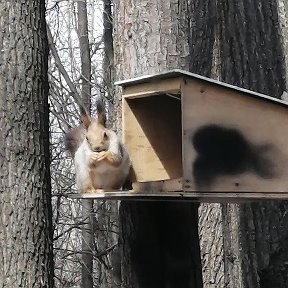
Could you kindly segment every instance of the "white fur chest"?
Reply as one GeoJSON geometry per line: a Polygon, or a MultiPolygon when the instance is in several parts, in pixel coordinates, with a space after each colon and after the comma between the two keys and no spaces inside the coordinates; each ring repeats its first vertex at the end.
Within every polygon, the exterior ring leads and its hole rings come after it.
{"type": "MultiPolygon", "coordinates": [[[[105,160],[100,162],[95,165],[90,166],[90,158],[93,153],[90,148],[86,140],[84,140],[77,150],[75,154],[74,160],[76,173],[76,182],[78,187],[82,193],[86,193],[87,187],[92,184],[94,189],[119,189],[123,184],[128,174],[130,167],[130,161],[127,152],[125,151],[119,166],[112,165],[105,160]]],[[[120,153],[120,149],[113,142],[113,146],[108,150],[116,154],[120,153]]]]}

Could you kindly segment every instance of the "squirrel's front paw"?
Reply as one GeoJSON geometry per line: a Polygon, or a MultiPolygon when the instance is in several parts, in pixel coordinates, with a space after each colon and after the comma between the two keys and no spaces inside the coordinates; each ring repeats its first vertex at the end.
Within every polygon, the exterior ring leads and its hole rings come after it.
{"type": "Polygon", "coordinates": [[[110,151],[107,151],[106,159],[110,164],[115,166],[119,166],[121,162],[121,158],[114,154],[110,151]]]}
{"type": "Polygon", "coordinates": [[[107,151],[100,151],[102,152],[97,152],[99,153],[95,152],[98,154],[97,160],[96,161],[98,162],[104,160],[107,156],[107,151]]]}
{"type": "Polygon", "coordinates": [[[95,163],[96,162],[97,162],[98,157],[98,153],[96,152],[94,152],[90,157],[89,161],[90,165],[94,165],[95,163]]]}
{"type": "Polygon", "coordinates": [[[93,152],[91,156],[90,157],[90,164],[94,164],[95,165],[96,163],[101,161],[106,158],[106,152],[104,151],[100,151],[102,152],[93,152]]]}
{"type": "Polygon", "coordinates": [[[85,192],[86,193],[96,193],[96,189],[95,189],[91,186],[92,187],[88,187],[85,192]]]}

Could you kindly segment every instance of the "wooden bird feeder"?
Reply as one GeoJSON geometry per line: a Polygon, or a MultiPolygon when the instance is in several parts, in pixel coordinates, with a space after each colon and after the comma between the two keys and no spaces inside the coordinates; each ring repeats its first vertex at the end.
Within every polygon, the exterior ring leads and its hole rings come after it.
{"type": "Polygon", "coordinates": [[[288,199],[288,108],[285,102],[254,92],[180,70],[173,70],[168,72],[117,82],[123,89],[123,139],[132,160],[134,172],[131,178],[134,188],[130,191],[105,192],[96,194],[85,194],[85,198],[130,199],[174,200],[219,201],[235,201],[247,199],[288,199]]]}

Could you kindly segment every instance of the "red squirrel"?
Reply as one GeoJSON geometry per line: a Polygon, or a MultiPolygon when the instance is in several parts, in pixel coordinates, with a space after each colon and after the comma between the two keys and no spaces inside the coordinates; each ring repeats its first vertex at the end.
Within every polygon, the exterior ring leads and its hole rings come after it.
{"type": "Polygon", "coordinates": [[[131,162],[128,154],[125,148],[114,131],[106,128],[106,118],[103,104],[97,103],[97,110],[98,114],[96,119],[90,117],[87,113],[82,116],[82,120],[83,124],[79,127],[73,129],[68,132],[65,137],[66,147],[70,152],[74,158],[74,161],[76,173],[76,183],[81,193],[91,193],[99,191],[99,189],[108,190],[120,189],[126,180],[130,170],[131,162]]]}

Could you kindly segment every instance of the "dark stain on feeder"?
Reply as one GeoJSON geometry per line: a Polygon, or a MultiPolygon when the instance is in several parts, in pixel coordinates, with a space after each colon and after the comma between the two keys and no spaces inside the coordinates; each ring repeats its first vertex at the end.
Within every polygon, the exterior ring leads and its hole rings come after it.
{"type": "Polygon", "coordinates": [[[275,177],[275,171],[271,155],[273,148],[271,144],[263,145],[255,145],[251,143],[245,138],[241,132],[236,129],[226,128],[216,125],[207,125],[198,129],[192,137],[192,143],[194,148],[198,154],[193,164],[193,172],[196,185],[198,188],[211,186],[217,176],[226,175],[235,175],[244,173],[249,171],[255,173],[260,177],[264,179],[270,179],[275,177]]]}

